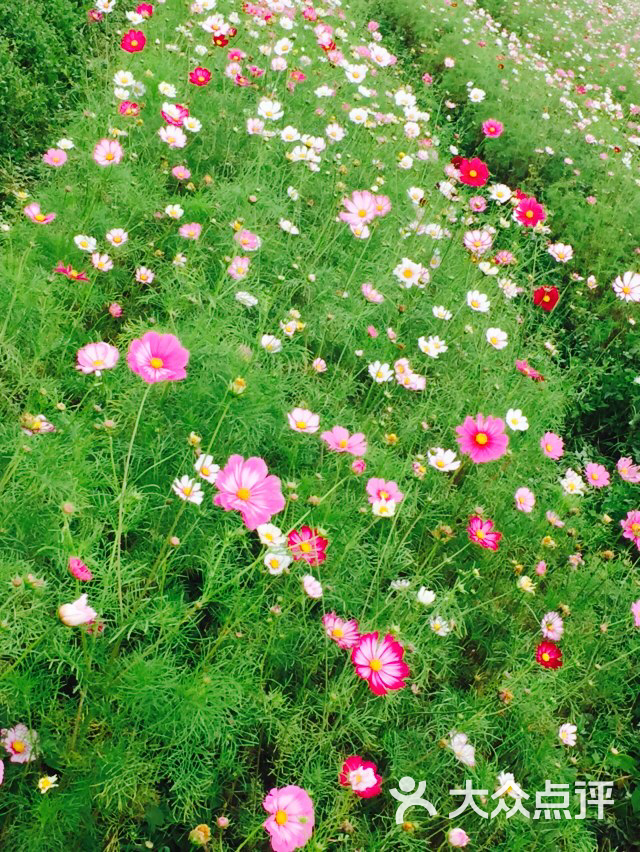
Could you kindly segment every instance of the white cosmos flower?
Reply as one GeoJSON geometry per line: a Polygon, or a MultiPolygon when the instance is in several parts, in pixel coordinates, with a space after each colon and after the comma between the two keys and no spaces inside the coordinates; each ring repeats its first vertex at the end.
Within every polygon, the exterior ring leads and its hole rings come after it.
{"type": "Polygon", "coordinates": [[[198,505],[202,502],[204,495],[202,491],[201,485],[195,480],[185,475],[178,479],[177,477],[172,484],[172,491],[183,500],[198,505]]]}
{"type": "Polygon", "coordinates": [[[435,469],[444,472],[448,472],[456,470],[460,467],[461,462],[456,459],[456,453],[451,450],[446,450],[440,447],[436,447],[428,450],[428,456],[429,464],[435,469]]]}
{"type": "Polygon", "coordinates": [[[396,506],[396,502],[393,500],[383,500],[376,500],[372,505],[372,513],[379,517],[391,517],[395,514],[396,506]]]}
{"type": "Polygon", "coordinates": [[[165,214],[171,218],[176,220],[181,218],[184,214],[184,209],[178,204],[170,204],[165,207],[165,214]]]}
{"type": "Polygon", "coordinates": [[[279,339],[272,335],[264,334],[261,338],[261,345],[267,352],[274,353],[279,353],[282,349],[282,343],[279,339]]]}
{"type": "Polygon", "coordinates": [[[433,358],[438,358],[440,354],[442,354],[448,350],[446,343],[437,336],[431,336],[427,339],[423,336],[418,339],[418,346],[423,353],[433,358]]]}
{"type": "Polygon", "coordinates": [[[512,192],[508,186],[504,184],[494,184],[489,187],[489,197],[493,200],[500,204],[503,204],[509,201],[512,196],[512,192]]]}
{"type": "Polygon", "coordinates": [[[383,383],[393,380],[394,372],[388,363],[381,363],[380,361],[376,361],[368,365],[368,372],[372,379],[377,383],[383,383]]]}
{"type": "Polygon", "coordinates": [[[529,425],[527,417],[523,415],[521,409],[509,409],[505,418],[507,425],[514,431],[526,431],[529,427],[529,425]]]}
{"type": "Polygon", "coordinates": [[[238,291],[235,295],[235,299],[243,305],[248,308],[252,308],[258,304],[258,299],[251,294],[245,291],[238,291]]]}
{"type": "Polygon", "coordinates": [[[447,321],[451,320],[453,315],[450,311],[443,306],[434,306],[432,309],[433,316],[440,319],[447,321]]]}
{"type": "Polygon", "coordinates": [[[268,570],[271,575],[276,576],[280,575],[290,564],[292,560],[291,556],[287,551],[278,549],[269,549],[264,556],[263,561],[268,570]]]}
{"type": "Polygon", "coordinates": [[[286,544],[287,538],[277,526],[268,523],[258,525],[257,530],[261,543],[267,547],[280,548],[286,544]]]}
{"type": "Polygon", "coordinates": [[[507,333],[498,328],[488,328],[486,332],[486,340],[492,347],[498,350],[504,349],[507,345],[508,341],[508,337],[507,333]]]}
{"type": "Polygon", "coordinates": [[[93,237],[85,235],[78,235],[74,237],[74,243],[80,250],[88,252],[95,252],[97,245],[97,240],[93,237]]]}
{"type": "Polygon", "coordinates": [[[618,276],[612,283],[612,287],[617,297],[621,300],[628,302],[640,302],[640,273],[636,273],[631,271],[626,271],[622,276],[618,276]]]}
{"type": "Polygon", "coordinates": [[[416,596],[418,602],[424,606],[428,606],[435,602],[436,598],[436,593],[428,589],[424,586],[421,586],[416,596]]]}
{"type": "Polygon", "coordinates": [[[441,618],[440,616],[435,615],[430,618],[429,623],[432,631],[438,635],[443,637],[447,635],[450,631],[450,627],[447,621],[441,618]]]}
{"type": "Polygon", "coordinates": [[[202,454],[197,459],[194,465],[196,471],[200,477],[211,484],[215,483],[220,467],[213,462],[213,457],[208,454],[202,454]]]}
{"type": "Polygon", "coordinates": [[[466,299],[468,307],[477,312],[488,313],[490,306],[490,302],[486,294],[480,293],[478,290],[468,291],[466,299]]]}

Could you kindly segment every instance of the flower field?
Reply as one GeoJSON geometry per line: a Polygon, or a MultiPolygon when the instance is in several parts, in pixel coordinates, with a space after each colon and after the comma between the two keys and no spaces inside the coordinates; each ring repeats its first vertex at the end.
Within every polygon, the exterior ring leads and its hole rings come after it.
{"type": "Polygon", "coordinates": [[[12,131],[0,148],[0,484],[0,847],[4,850],[235,850],[392,852],[415,849],[530,850],[640,850],[640,676],[640,194],[640,3],[474,0],[202,0],[56,2],[33,47],[33,113],[11,26],[0,11],[0,53],[12,131]]]}

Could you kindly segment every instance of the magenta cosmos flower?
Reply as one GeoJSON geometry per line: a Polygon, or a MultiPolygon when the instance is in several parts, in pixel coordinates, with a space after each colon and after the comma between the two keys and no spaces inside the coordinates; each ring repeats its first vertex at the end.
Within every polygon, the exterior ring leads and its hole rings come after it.
{"type": "Polygon", "coordinates": [[[640,510],[632,510],[627,513],[627,517],[619,522],[623,530],[623,537],[632,541],[640,551],[640,510]]]}
{"type": "Polygon", "coordinates": [[[377,695],[385,695],[390,691],[402,689],[406,685],[404,681],[409,675],[409,668],[403,660],[404,648],[394,638],[391,634],[387,634],[383,639],[379,639],[378,631],[362,635],[357,646],[353,648],[351,658],[358,676],[367,681],[372,692],[377,695]]]}
{"type": "Polygon", "coordinates": [[[586,465],[585,470],[586,479],[589,485],[596,488],[601,488],[607,486],[610,481],[610,474],[603,465],[593,462],[586,465]]]}
{"type": "Polygon", "coordinates": [[[475,543],[486,549],[497,551],[502,537],[502,533],[495,530],[493,521],[489,520],[484,520],[480,517],[475,515],[470,518],[467,530],[470,540],[475,543]]]}
{"type": "Polygon", "coordinates": [[[96,163],[102,167],[105,167],[120,163],[123,157],[124,151],[118,140],[102,139],[96,145],[93,152],[93,158],[96,163]]]}
{"type": "Polygon", "coordinates": [[[366,453],[367,443],[363,433],[355,433],[351,436],[346,428],[339,426],[335,426],[330,430],[326,431],[321,434],[321,438],[328,446],[330,450],[343,453],[349,453],[355,456],[361,456],[366,453]]]}
{"type": "Polygon", "coordinates": [[[474,418],[467,416],[464,422],[456,428],[458,444],[462,453],[468,454],[474,463],[484,463],[498,459],[504,455],[508,445],[509,439],[505,432],[505,424],[502,419],[489,416],[485,418],[481,413],[474,418]]]}
{"type": "Polygon", "coordinates": [[[346,649],[355,647],[358,643],[360,637],[357,620],[353,619],[346,621],[338,617],[334,611],[325,614],[322,618],[322,623],[327,636],[341,648],[346,649]]]}
{"type": "Polygon", "coordinates": [[[366,490],[368,495],[368,499],[371,504],[381,500],[388,501],[393,500],[396,504],[403,499],[404,495],[399,489],[395,481],[386,481],[381,478],[371,477],[367,483],[366,490]]]}
{"type": "Polygon", "coordinates": [[[214,496],[214,504],[221,507],[226,511],[240,510],[244,522],[249,530],[254,530],[261,524],[269,522],[273,515],[281,511],[285,505],[285,500],[282,494],[280,479],[274,475],[269,475],[267,466],[263,459],[256,457],[245,459],[240,455],[232,455],[228,460],[226,465],[217,475],[215,485],[219,493],[214,496]]]}
{"type": "Polygon", "coordinates": [[[40,205],[34,202],[25,207],[23,213],[33,222],[40,224],[48,224],[56,218],[56,213],[42,213],[40,205]]]}
{"type": "Polygon", "coordinates": [[[552,432],[547,432],[542,437],[540,441],[540,446],[546,457],[556,461],[561,458],[564,452],[563,438],[552,432]]]}
{"type": "Polygon", "coordinates": [[[183,347],[177,337],[172,334],[162,334],[152,331],[146,333],[139,339],[134,339],[130,344],[127,356],[127,362],[130,369],[149,384],[164,381],[179,381],[187,377],[185,368],[189,360],[189,351],[183,347]]]}
{"type": "Polygon", "coordinates": [[[329,543],[327,539],[321,535],[317,530],[304,524],[299,530],[295,529],[290,532],[288,536],[288,546],[296,562],[302,560],[313,566],[317,565],[325,561],[326,557],[326,549],[329,543]]]}
{"type": "Polygon", "coordinates": [[[263,801],[262,805],[269,815],[263,824],[264,829],[269,833],[273,852],[292,852],[297,849],[304,847],[312,835],[314,824],[314,814],[313,803],[308,793],[297,785],[289,785],[282,788],[272,788],[263,801]]]}
{"type": "Polygon", "coordinates": [[[78,557],[70,557],[68,565],[69,570],[72,576],[83,582],[91,581],[93,577],[92,573],[86,564],[78,557]]]}
{"type": "Polygon", "coordinates": [[[376,764],[372,762],[363,760],[359,755],[353,755],[346,759],[343,764],[339,777],[340,786],[349,787],[359,798],[370,798],[378,795],[381,791],[382,778],[378,773],[376,764]]]}
{"type": "Polygon", "coordinates": [[[119,351],[113,346],[105,342],[98,342],[96,343],[90,343],[78,350],[77,355],[77,369],[86,374],[94,373],[98,377],[100,377],[102,370],[111,369],[115,367],[119,359],[119,351]]]}
{"type": "Polygon", "coordinates": [[[0,733],[3,736],[1,742],[7,752],[10,756],[10,762],[15,763],[26,763],[35,760],[38,743],[38,734],[33,730],[28,729],[26,725],[20,723],[10,729],[3,729],[0,733]]]}
{"type": "Polygon", "coordinates": [[[482,130],[484,135],[489,138],[498,138],[502,134],[504,127],[502,123],[494,119],[489,119],[482,123],[482,130]]]}

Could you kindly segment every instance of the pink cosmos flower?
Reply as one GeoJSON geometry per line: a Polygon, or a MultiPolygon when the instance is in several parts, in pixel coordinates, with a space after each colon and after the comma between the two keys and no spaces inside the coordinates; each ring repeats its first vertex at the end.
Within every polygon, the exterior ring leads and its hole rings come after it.
{"type": "Polygon", "coordinates": [[[217,475],[215,485],[219,493],[214,496],[214,504],[221,507],[226,511],[240,510],[244,522],[249,530],[254,530],[261,524],[268,523],[273,515],[281,511],[286,504],[281,489],[281,481],[277,476],[268,474],[267,466],[263,459],[256,457],[245,459],[240,454],[231,455],[226,465],[217,475]]]}
{"type": "Polygon", "coordinates": [[[631,604],[631,612],[634,618],[635,627],[640,628],[640,598],[631,604]]]}
{"type": "Polygon", "coordinates": [[[312,835],[314,824],[314,813],[312,800],[305,790],[295,785],[289,785],[282,788],[272,788],[263,801],[262,805],[269,815],[262,825],[270,836],[271,845],[273,852],[293,852],[297,849],[304,847],[312,835]]]}
{"type": "Polygon", "coordinates": [[[287,414],[289,426],[292,430],[309,434],[317,432],[319,428],[319,424],[320,420],[319,415],[312,413],[309,409],[295,408],[287,414]]]}
{"type": "Polygon", "coordinates": [[[146,43],[146,38],[144,34],[141,30],[135,30],[131,29],[122,36],[120,48],[130,53],[139,52],[143,50],[146,43]]]}
{"type": "Polygon", "coordinates": [[[172,174],[178,181],[187,180],[191,177],[191,173],[188,168],[182,165],[177,165],[172,170],[172,174]]]}
{"type": "Polygon", "coordinates": [[[45,164],[55,168],[59,168],[65,164],[68,158],[67,154],[63,149],[51,148],[47,150],[43,156],[43,161],[45,164]]]}
{"type": "Polygon", "coordinates": [[[382,478],[377,478],[373,477],[368,480],[366,488],[369,502],[372,504],[379,500],[399,502],[403,499],[404,495],[399,489],[395,481],[386,481],[382,478]]]}
{"type": "Polygon", "coordinates": [[[375,198],[371,192],[364,190],[362,191],[353,191],[351,198],[344,198],[342,202],[348,212],[340,212],[339,217],[342,221],[352,226],[362,226],[367,224],[373,220],[376,216],[376,211],[375,198]]]}
{"type": "Polygon", "coordinates": [[[110,304],[108,308],[109,313],[112,317],[117,318],[121,317],[123,312],[122,308],[119,304],[114,302],[115,303],[110,304]]]}
{"type": "Polygon", "coordinates": [[[487,207],[486,199],[481,196],[473,196],[469,201],[469,206],[472,211],[481,213],[485,211],[487,207]]]}
{"type": "Polygon", "coordinates": [[[617,463],[616,468],[621,478],[625,481],[634,484],[640,483],[640,466],[636,465],[630,457],[621,457],[617,463]]]}
{"type": "Polygon", "coordinates": [[[391,634],[387,634],[383,639],[379,639],[378,631],[362,635],[357,646],[353,648],[351,658],[357,675],[368,682],[369,687],[375,695],[384,695],[393,690],[399,690],[406,686],[404,681],[409,675],[409,668],[403,660],[404,648],[394,638],[391,634]]]}
{"type": "Polygon", "coordinates": [[[384,296],[378,291],[369,283],[362,283],[361,291],[366,300],[372,303],[380,304],[380,303],[384,302],[384,296]]]}
{"type": "Polygon", "coordinates": [[[376,763],[365,761],[358,755],[353,755],[344,761],[339,777],[340,786],[349,787],[359,798],[372,798],[381,792],[382,777],[378,774],[376,763]]]}
{"type": "Polygon", "coordinates": [[[367,465],[364,459],[355,459],[351,465],[351,469],[354,474],[359,475],[363,474],[367,470],[367,465]]]}
{"type": "Polygon", "coordinates": [[[302,582],[305,593],[312,599],[318,599],[322,597],[323,591],[322,586],[318,580],[308,573],[302,577],[302,582]]]}
{"type": "Polygon", "coordinates": [[[161,334],[154,331],[146,332],[140,339],[132,339],[127,356],[127,362],[130,369],[149,384],[164,381],[181,381],[187,376],[185,368],[189,360],[190,353],[173,334],[161,334]]]}
{"type": "Polygon", "coordinates": [[[106,342],[89,343],[77,351],[77,369],[85,374],[89,374],[94,373],[97,377],[101,377],[101,372],[106,369],[111,369],[115,367],[120,357],[117,348],[106,342]]]}
{"type": "Polygon", "coordinates": [[[540,446],[545,456],[553,460],[558,460],[563,456],[564,450],[564,446],[563,439],[559,436],[552,432],[546,432],[540,440],[540,446]]]}
{"type": "Polygon", "coordinates": [[[339,426],[335,426],[330,430],[321,433],[321,437],[332,451],[343,453],[349,453],[355,456],[361,456],[365,455],[367,448],[367,443],[363,433],[355,433],[351,436],[346,428],[339,426]]]}
{"type": "Polygon", "coordinates": [[[88,605],[88,595],[85,593],[70,604],[61,605],[58,610],[58,614],[60,619],[66,626],[75,627],[86,624],[90,624],[97,618],[97,613],[92,607],[88,605]]]}
{"type": "Polygon", "coordinates": [[[93,153],[93,158],[96,163],[102,167],[105,167],[120,163],[124,154],[123,148],[117,140],[107,139],[102,139],[95,145],[93,153]]]}
{"type": "Polygon", "coordinates": [[[249,271],[250,263],[250,258],[245,256],[246,257],[235,256],[232,260],[227,270],[230,276],[235,280],[240,280],[246,277],[249,271]]]}
{"type": "Polygon", "coordinates": [[[543,207],[532,197],[525,197],[520,200],[515,212],[516,218],[523,226],[534,227],[537,223],[546,220],[546,213],[543,207]]]}
{"type": "Polygon", "coordinates": [[[380,217],[387,215],[390,212],[392,205],[389,197],[385,195],[374,195],[374,206],[375,216],[380,217]]]}
{"type": "Polygon", "coordinates": [[[1,743],[10,756],[10,762],[15,763],[25,763],[33,761],[35,759],[38,746],[38,735],[36,731],[30,729],[25,725],[20,723],[10,729],[1,729],[0,734],[2,737],[1,743]]]}
{"type": "Polygon", "coordinates": [[[516,509],[523,512],[528,513],[532,511],[535,504],[535,497],[532,491],[525,487],[521,487],[515,493],[515,499],[516,509]]]}
{"type": "Polygon", "coordinates": [[[185,118],[189,117],[189,109],[184,105],[177,103],[173,104],[165,102],[161,110],[161,115],[167,124],[176,127],[182,127],[185,118]]]}
{"type": "Polygon", "coordinates": [[[40,205],[34,202],[25,207],[23,213],[33,222],[40,224],[48,224],[54,220],[57,214],[52,212],[45,214],[41,212],[40,205]]]}
{"type": "Polygon", "coordinates": [[[549,523],[553,526],[560,528],[565,527],[565,522],[561,520],[557,513],[551,510],[547,510],[546,514],[546,518],[549,523]]]}
{"type": "Polygon", "coordinates": [[[360,637],[357,620],[353,619],[346,621],[338,617],[333,611],[322,616],[322,623],[327,636],[337,644],[341,648],[346,649],[355,647],[358,643],[360,637]]]}
{"type": "Polygon", "coordinates": [[[482,130],[484,135],[489,138],[498,138],[502,134],[504,127],[502,123],[494,119],[489,119],[482,123],[482,130]]]}
{"type": "Polygon", "coordinates": [[[640,551],[640,510],[632,510],[627,512],[627,517],[619,522],[623,530],[623,537],[632,541],[640,551]]]}
{"type": "Polygon", "coordinates": [[[490,520],[485,521],[480,517],[475,515],[470,518],[467,530],[470,540],[484,548],[497,551],[503,534],[494,529],[494,522],[490,520]]]}
{"type": "Polygon", "coordinates": [[[321,358],[315,358],[311,365],[314,370],[318,373],[322,373],[326,372],[327,368],[326,362],[321,358]]]}
{"type": "Polygon", "coordinates": [[[0,785],[2,784],[4,777],[4,763],[1,759],[0,762],[0,785]]]}
{"type": "Polygon", "coordinates": [[[255,251],[259,249],[261,245],[261,240],[259,236],[246,229],[240,231],[235,233],[233,239],[240,244],[245,251],[255,251]]]}
{"type": "Polygon", "coordinates": [[[563,636],[564,630],[563,622],[561,617],[556,611],[550,611],[545,614],[542,619],[540,624],[541,628],[541,632],[544,638],[556,641],[560,640],[563,636]]]}
{"type": "Polygon", "coordinates": [[[325,561],[326,557],[326,549],[328,545],[328,540],[320,534],[317,530],[304,524],[299,530],[295,529],[290,532],[288,536],[288,547],[296,562],[302,560],[313,566],[317,565],[325,561]]]}
{"type": "Polygon", "coordinates": [[[470,842],[470,838],[462,828],[458,827],[454,827],[448,832],[447,839],[451,846],[462,848],[467,846],[470,842]]]}
{"type": "Polygon", "coordinates": [[[588,484],[596,488],[601,488],[607,486],[610,481],[610,474],[603,465],[595,463],[588,463],[585,468],[585,473],[588,484]]]}
{"type": "Polygon", "coordinates": [[[199,238],[202,231],[202,225],[198,223],[186,223],[179,227],[179,235],[187,239],[197,240],[199,238]]]}
{"type": "Polygon", "coordinates": [[[80,559],[76,557],[70,557],[68,565],[69,570],[72,576],[81,581],[86,582],[90,581],[93,577],[92,573],[84,562],[80,559]]]}
{"type": "Polygon", "coordinates": [[[464,422],[456,428],[458,444],[462,453],[468,454],[474,463],[484,463],[499,459],[505,454],[510,439],[505,433],[505,424],[502,419],[489,416],[485,419],[482,414],[478,414],[475,419],[469,416],[466,417],[464,422]]]}
{"type": "Polygon", "coordinates": [[[517,359],[515,363],[516,368],[519,372],[535,381],[544,381],[544,376],[529,365],[526,359],[517,359]]]}
{"type": "Polygon", "coordinates": [[[547,566],[545,561],[539,561],[536,565],[535,569],[537,576],[544,576],[547,570],[547,566]]]}

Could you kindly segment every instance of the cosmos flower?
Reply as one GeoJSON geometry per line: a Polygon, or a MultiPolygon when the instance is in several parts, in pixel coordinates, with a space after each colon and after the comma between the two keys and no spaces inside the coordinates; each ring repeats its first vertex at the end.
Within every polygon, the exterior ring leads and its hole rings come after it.
{"type": "Polygon", "coordinates": [[[65,604],[59,607],[58,614],[61,621],[67,626],[74,627],[93,623],[97,616],[97,612],[93,608],[88,605],[88,594],[83,594],[76,600],[69,604],[65,604]]]}
{"type": "Polygon", "coordinates": [[[360,638],[358,627],[358,623],[355,619],[347,620],[340,619],[333,611],[322,616],[322,623],[327,636],[341,648],[346,649],[352,648],[356,646],[360,638]]]}
{"type": "Polygon", "coordinates": [[[108,343],[102,342],[88,344],[77,351],[77,369],[85,374],[94,374],[99,378],[103,370],[111,369],[115,367],[120,357],[117,348],[108,343]]]}
{"type": "Polygon", "coordinates": [[[636,273],[631,271],[626,271],[622,276],[618,276],[612,283],[612,287],[616,296],[622,301],[631,302],[640,302],[640,273],[636,273]]]}
{"type": "Polygon", "coordinates": [[[69,557],[68,568],[71,575],[75,578],[83,582],[87,582],[92,580],[93,576],[87,565],[82,560],[77,557],[69,557]]]}
{"type": "Polygon", "coordinates": [[[363,433],[355,433],[351,436],[346,428],[339,426],[335,426],[330,430],[326,431],[321,434],[322,440],[326,443],[330,450],[341,453],[349,453],[355,456],[361,456],[365,455],[367,448],[367,443],[363,433]]]}
{"type": "Polygon", "coordinates": [[[303,524],[299,529],[294,529],[288,534],[287,543],[295,561],[303,560],[310,565],[315,566],[325,561],[326,557],[326,551],[329,541],[318,532],[320,531],[303,524]]]}
{"type": "Polygon", "coordinates": [[[557,669],[563,666],[562,651],[554,642],[545,640],[537,645],[536,652],[536,661],[543,667],[551,669],[557,669]]]}
{"type": "Polygon", "coordinates": [[[527,227],[533,227],[546,219],[546,213],[543,207],[532,197],[521,198],[515,211],[515,218],[523,225],[527,227]]]}
{"type": "Polygon", "coordinates": [[[221,507],[226,511],[239,511],[248,530],[254,530],[260,525],[269,522],[273,515],[281,511],[285,505],[285,500],[282,494],[280,479],[274,475],[269,475],[266,463],[261,458],[251,457],[246,460],[240,455],[232,455],[225,466],[217,475],[215,485],[218,491],[213,500],[214,504],[221,507]]]}
{"type": "Polygon", "coordinates": [[[540,623],[542,636],[546,639],[557,641],[562,638],[564,631],[563,621],[560,615],[554,611],[550,611],[543,616],[540,623]]]}
{"type": "Polygon", "coordinates": [[[123,158],[124,152],[122,147],[118,141],[113,139],[102,139],[95,146],[93,152],[93,158],[96,163],[102,167],[106,167],[119,164],[123,158]]]}
{"type": "Polygon", "coordinates": [[[548,312],[552,311],[559,299],[559,290],[554,286],[543,286],[538,288],[534,291],[533,298],[534,304],[540,307],[544,310],[548,312]]]}
{"type": "Polygon", "coordinates": [[[131,29],[123,35],[120,44],[121,49],[130,53],[140,52],[144,49],[146,42],[146,38],[144,34],[141,30],[135,30],[131,29]]]}
{"type": "Polygon", "coordinates": [[[485,185],[489,177],[489,171],[487,165],[477,157],[469,159],[462,158],[458,166],[459,176],[460,183],[475,187],[480,187],[485,185]]]}
{"type": "Polygon", "coordinates": [[[616,464],[617,471],[622,479],[627,482],[634,484],[640,483],[640,466],[636,465],[630,457],[621,457],[616,464]]]}
{"type": "Polygon", "coordinates": [[[185,379],[187,374],[185,368],[189,360],[189,351],[183,347],[177,337],[172,334],[160,334],[154,331],[146,332],[140,339],[134,339],[130,344],[127,356],[128,367],[148,384],[165,381],[179,381],[185,379]]]}
{"type": "Polygon", "coordinates": [[[592,462],[586,465],[585,472],[587,483],[593,487],[600,488],[607,486],[610,481],[610,474],[603,465],[592,462]]]}
{"type": "Polygon", "coordinates": [[[497,138],[503,133],[504,127],[502,123],[494,119],[489,119],[482,123],[482,130],[484,135],[489,138],[497,138]]]}
{"type": "Polygon", "coordinates": [[[516,509],[525,513],[531,513],[535,504],[535,497],[532,491],[525,487],[523,487],[516,490],[515,495],[515,501],[516,509]]]}
{"type": "Polygon", "coordinates": [[[344,761],[339,777],[340,786],[349,787],[359,798],[370,798],[378,795],[381,791],[382,778],[378,773],[376,764],[369,761],[364,761],[359,755],[353,755],[344,761]]]}
{"type": "Polygon", "coordinates": [[[28,728],[25,724],[20,723],[9,729],[2,729],[0,732],[2,738],[0,742],[10,756],[10,763],[27,763],[35,760],[39,744],[39,740],[37,732],[28,728]]]}
{"type": "Polygon", "coordinates": [[[263,807],[269,815],[262,825],[270,836],[271,845],[273,852],[293,852],[297,849],[304,847],[312,835],[314,824],[314,814],[313,803],[308,793],[301,787],[294,785],[289,785],[282,788],[272,788],[262,802],[263,807]]]}
{"type": "Polygon", "coordinates": [[[366,487],[369,502],[372,504],[379,500],[399,502],[403,499],[404,495],[399,489],[395,481],[387,481],[381,478],[372,477],[368,481],[366,487]]]}
{"type": "Polygon", "coordinates": [[[42,213],[41,209],[39,204],[34,202],[26,206],[23,211],[24,213],[32,222],[43,225],[48,224],[55,220],[57,214],[52,212],[50,213],[42,213]]]}
{"type": "Polygon", "coordinates": [[[486,549],[497,551],[503,534],[494,529],[494,522],[490,520],[484,520],[480,517],[474,514],[469,520],[467,530],[470,540],[475,543],[486,549]]]}
{"type": "Polygon", "coordinates": [[[485,463],[499,459],[505,454],[509,441],[508,435],[504,432],[505,424],[502,419],[489,416],[485,418],[481,413],[474,418],[468,415],[462,424],[456,427],[457,438],[461,452],[469,455],[474,463],[485,463]]]}
{"type": "Polygon", "coordinates": [[[558,731],[558,736],[561,742],[565,745],[571,747],[576,745],[577,737],[576,739],[577,728],[574,724],[566,723],[561,725],[558,731]]]}
{"type": "Polygon", "coordinates": [[[357,675],[368,682],[369,687],[375,695],[384,695],[391,691],[401,689],[406,685],[404,681],[409,675],[409,668],[403,660],[404,649],[394,638],[391,634],[387,634],[383,639],[379,639],[378,631],[361,635],[358,645],[353,648],[351,658],[357,675]]]}
{"type": "Polygon", "coordinates": [[[623,537],[633,542],[640,551],[640,510],[629,510],[625,519],[624,517],[620,522],[623,532],[623,537]]]}

